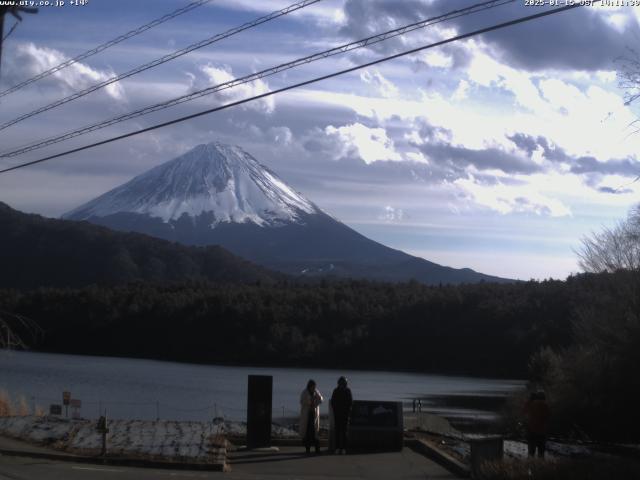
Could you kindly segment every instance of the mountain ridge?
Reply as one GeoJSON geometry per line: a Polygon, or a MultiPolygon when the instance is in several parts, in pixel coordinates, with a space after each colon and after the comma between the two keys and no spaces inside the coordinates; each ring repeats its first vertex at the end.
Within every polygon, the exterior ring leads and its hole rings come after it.
{"type": "Polygon", "coordinates": [[[317,207],[283,182],[278,176],[239,147],[213,142],[208,144],[200,144],[185,154],[155,167],[85,204],[64,214],[65,219],[87,220],[93,216],[102,217],[122,212],[144,214],[161,219],[165,222],[176,221],[184,214],[195,217],[205,212],[214,213],[215,224],[223,222],[238,223],[251,222],[261,225],[275,225],[283,221],[296,221],[300,213],[311,214],[320,211],[317,207]]]}
{"type": "Polygon", "coordinates": [[[327,275],[387,281],[406,281],[414,279],[427,284],[450,283],[467,283],[483,281],[504,282],[509,280],[464,269],[446,267],[383,245],[362,235],[323,211],[240,147],[214,142],[197,146],[183,155],[155,167],[64,215],[64,219],[85,220],[120,231],[136,231],[183,244],[200,246],[217,244],[242,257],[271,269],[298,276],[327,275]]]}

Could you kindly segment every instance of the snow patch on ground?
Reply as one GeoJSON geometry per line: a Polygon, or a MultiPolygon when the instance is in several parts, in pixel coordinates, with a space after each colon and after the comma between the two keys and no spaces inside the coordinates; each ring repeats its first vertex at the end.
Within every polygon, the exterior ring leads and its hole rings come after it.
{"type": "MultiPolygon", "coordinates": [[[[155,421],[121,420],[111,420],[108,424],[108,450],[110,455],[132,457],[160,459],[168,461],[185,460],[207,463],[218,463],[225,460],[226,450],[221,435],[225,426],[202,422],[181,422],[165,420],[155,421]]],[[[94,455],[100,453],[103,438],[96,428],[96,422],[87,420],[64,419],[48,417],[25,416],[27,417],[0,417],[0,434],[32,443],[44,445],[70,453],[94,455]]]]}
{"type": "MultiPolygon", "coordinates": [[[[588,447],[583,445],[563,443],[552,441],[548,441],[546,445],[547,449],[547,456],[552,458],[557,457],[587,457],[593,455],[594,452],[588,447]]],[[[504,456],[514,458],[523,459],[528,457],[528,448],[526,442],[515,440],[504,440],[503,446],[504,450],[504,456]]],[[[469,462],[471,453],[470,450],[470,443],[466,441],[447,439],[441,446],[456,453],[460,457],[464,459],[464,461],[469,462]]],[[[481,435],[468,435],[467,440],[474,438],[481,438],[481,435]]]]}
{"type": "MultiPolygon", "coordinates": [[[[206,463],[216,463],[224,461],[226,454],[226,448],[223,440],[224,436],[246,436],[246,423],[218,420],[213,422],[181,421],[160,420],[156,421],[128,420],[108,420],[108,451],[110,455],[126,457],[159,459],[167,461],[187,460],[206,463]]],[[[100,453],[102,445],[102,436],[97,430],[97,422],[83,419],[66,419],[55,417],[15,416],[13,417],[0,417],[0,434],[9,437],[71,453],[93,455],[100,453]]],[[[273,424],[272,429],[272,437],[285,439],[298,438],[298,433],[291,429],[273,424]]]]}
{"type": "MultiPolygon", "coordinates": [[[[224,422],[220,422],[222,432],[226,435],[233,437],[241,437],[246,436],[246,422],[236,422],[226,421],[224,422]]],[[[272,438],[285,439],[290,439],[299,438],[298,432],[292,429],[275,424],[272,424],[271,432],[272,438]]]]}

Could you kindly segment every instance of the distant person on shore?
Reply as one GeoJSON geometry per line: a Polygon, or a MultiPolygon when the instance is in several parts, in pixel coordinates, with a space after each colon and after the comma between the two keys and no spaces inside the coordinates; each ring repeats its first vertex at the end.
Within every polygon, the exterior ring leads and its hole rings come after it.
{"type": "Polygon", "coordinates": [[[543,458],[545,453],[547,433],[551,412],[546,400],[546,396],[543,391],[539,391],[531,394],[525,406],[524,411],[526,418],[527,433],[528,453],[530,457],[536,456],[536,451],[539,458],[543,458]]]}
{"type": "Polygon", "coordinates": [[[347,440],[347,429],[353,400],[351,391],[348,387],[347,379],[342,375],[338,380],[337,386],[333,391],[332,396],[330,401],[333,414],[335,448],[336,454],[346,454],[347,440]]]}
{"type": "Polygon", "coordinates": [[[301,394],[300,399],[301,410],[300,417],[300,425],[299,430],[307,453],[309,453],[311,445],[314,445],[317,454],[320,450],[318,435],[319,431],[319,406],[324,400],[321,394],[318,390],[314,380],[309,380],[307,386],[301,394]]]}

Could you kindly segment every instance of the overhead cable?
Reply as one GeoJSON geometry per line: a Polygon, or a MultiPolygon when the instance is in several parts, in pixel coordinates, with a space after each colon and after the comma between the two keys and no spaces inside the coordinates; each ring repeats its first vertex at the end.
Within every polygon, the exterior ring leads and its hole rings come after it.
{"type": "Polygon", "coordinates": [[[407,25],[356,41],[352,42],[272,67],[238,78],[209,87],[163,102],[146,107],[57,136],[1,153],[0,157],[9,158],[48,146],[116,124],[190,101],[208,95],[249,83],[293,68],[329,57],[376,44],[410,32],[449,20],[515,2],[515,0],[490,0],[441,15],[407,25]]]}
{"type": "Polygon", "coordinates": [[[388,61],[415,53],[482,34],[549,16],[583,6],[577,2],[560,8],[556,8],[487,27],[464,34],[459,35],[443,40],[388,56],[369,62],[291,85],[216,107],[141,129],[55,154],[0,170],[0,174],[37,164],[110,143],[175,124],[264,98],[349,73],[388,61]]]}
{"type": "Polygon", "coordinates": [[[79,62],[123,41],[140,34],[171,19],[188,12],[211,1],[212,0],[197,0],[189,4],[159,18],[115,38],[85,52],[71,59],[65,61],[20,83],[15,85],[4,91],[0,92],[0,98],[19,90],[41,79],[51,75],[69,66],[79,62]]]}
{"type": "Polygon", "coordinates": [[[232,36],[241,32],[308,6],[319,2],[323,0],[302,0],[287,7],[264,16],[206,39],[137,67],[124,73],[112,77],[56,101],[13,119],[0,125],[0,130],[3,130],[17,123],[21,122],[34,116],[70,102],[117,82],[165,63],[187,54],[195,50],[232,36]]]}

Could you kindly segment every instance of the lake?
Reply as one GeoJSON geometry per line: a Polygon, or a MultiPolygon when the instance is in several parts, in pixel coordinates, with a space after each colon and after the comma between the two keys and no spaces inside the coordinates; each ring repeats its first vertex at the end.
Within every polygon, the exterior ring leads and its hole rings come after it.
{"type": "Polygon", "coordinates": [[[35,404],[48,410],[50,404],[62,404],[62,391],[70,391],[73,398],[82,401],[80,414],[86,418],[93,418],[106,409],[110,418],[142,419],[209,420],[218,415],[237,421],[245,418],[248,374],[273,375],[273,417],[275,422],[281,417],[297,417],[299,395],[310,378],[315,379],[325,399],[320,412],[327,413],[328,400],[339,376],[346,375],[355,399],[403,401],[407,410],[411,410],[414,397],[422,399],[423,409],[452,418],[485,418],[496,413],[488,406],[491,402],[473,402],[468,400],[500,398],[524,385],[524,381],[382,371],[344,371],[298,368],[244,367],[189,364],[152,360],[8,351],[0,351],[0,388],[9,392],[14,399],[22,394],[30,406],[35,404]]]}

